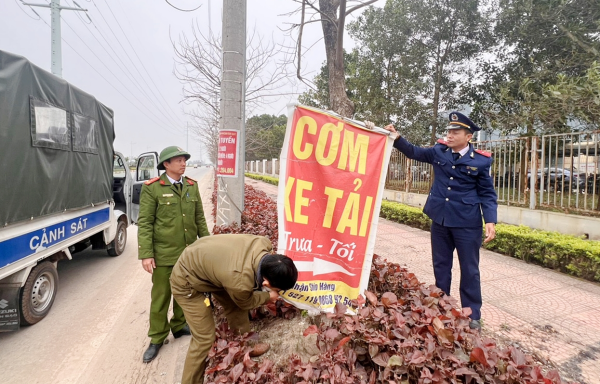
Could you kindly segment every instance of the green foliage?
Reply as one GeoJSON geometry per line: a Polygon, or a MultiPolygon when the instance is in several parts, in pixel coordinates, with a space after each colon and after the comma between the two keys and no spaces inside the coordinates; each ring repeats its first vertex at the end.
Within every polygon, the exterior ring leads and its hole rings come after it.
{"type": "MultiPolygon", "coordinates": [[[[356,42],[356,48],[345,56],[346,93],[356,106],[354,118],[374,121],[379,127],[392,122],[403,136],[415,144],[431,143],[444,120],[443,112],[451,109],[463,109],[469,104],[472,108],[471,117],[487,129],[509,134],[541,134],[600,128],[600,71],[597,64],[600,51],[600,4],[597,0],[499,0],[439,1],[388,0],[384,6],[367,8],[354,22],[348,23],[348,31],[356,42]]],[[[316,88],[300,96],[301,103],[329,110],[328,68],[325,64],[314,80],[316,88]]]]}
{"type": "Polygon", "coordinates": [[[287,121],[287,116],[283,115],[277,116],[273,115],[263,114],[264,115],[254,116],[249,118],[246,123],[246,160],[250,161],[254,160],[278,158],[280,154],[285,136],[287,121]]]}
{"type": "Polygon", "coordinates": [[[437,127],[443,124],[446,116],[439,114],[450,108],[460,107],[462,102],[459,85],[469,82],[468,67],[464,62],[474,58],[481,52],[487,39],[486,21],[478,8],[478,0],[452,0],[448,1],[434,0],[417,1],[407,0],[389,0],[383,8],[370,7],[354,22],[349,24],[349,32],[357,42],[357,48],[353,51],[354,61],[347,64],[349,71],[348,88],[353,94],[356,107],[356,118],[371,120],[380,126],[393,122],[404,137],[416,144],[433,143],[439,135],[437,127]]]}
{"type": "Polygon", "coordinates": [[[574,129],[597,129],[599,116],[597,104],[589,110],[590,90],[588,85],[597,90],[593,77],[585,74],[594,69],[600,50],[600,23],[600,3],[595,0],[499,0],[494,34],[497,45],[489,49],[488,60],[482,61],[478,70],[479,83],[469,93],[474,106],[473,116],[506,133],[550,133],[570,131],[574,129]]]}
{"type": "Polygon", "coordinates": [[[576,120],[586,128],[593,129],[597,129],[600,125],[600,64],[595,60],[582,76],[568,76],[564,74],[559,74],[554,84],[546,84],[543,88],[543,93],[542,95],[545,100],[544,106],[546,107],[542,114],[546,120],[553,121],[561,121],[566,116],[576,120]]]}
{"type": "MultiPolygon", "coordinates": [[[[327,64],[325,61],[321,67],[319,74],[317,74],[313,80],[316,89],[310,89],[299,96],[298,100],[300,104],[322,109],[326,110],[330,110],[329,93],[329,78],[327,64]]],[[[346,57],[346,64],[347,62],[347,55],[346,57]]],[[[347,72],[347,66],[346,68],[346,74],[347,72]]]]}
{"type": "Polygon", "coordinates": [[[245,173],[245,176],[254,179],[258,180],[275,185],[278,185],[280,179],[272,177],[268,176],[255,174],[249,173],[245,173]]]}
{"type": "Polygon", "coordinates": [[[584,240],[579,238],[553,232],[533,230],[523,226],[497,225],[497,238],[485,246],[485,248],[540,265],[592,281],[600,281],[600,242],[584,240]]]}
{"type": "MultiPolygon", "coordinates": [[[[580,238],[554,232],[535,230],[528,227],[500,224],[496,225],[496,239],[489,243],[484,245],[486,249],[520,259],[588,280],[600,282],[600,242],[584,240],[580,238]]],[[[397,203],[384,200],[382,203],[380,216],[390,220],[424,230],[430,230],[431,220],[418,208],[412,207],[397,203]]]]}
{"type": "Polygon", "coordinates": [[[420,208],[413,207],[394,202],[383,200],[381,207],[380,216],[386,219],[420,229],[429,231],[431,226],[431,219],[424,214],[420,208]]]}

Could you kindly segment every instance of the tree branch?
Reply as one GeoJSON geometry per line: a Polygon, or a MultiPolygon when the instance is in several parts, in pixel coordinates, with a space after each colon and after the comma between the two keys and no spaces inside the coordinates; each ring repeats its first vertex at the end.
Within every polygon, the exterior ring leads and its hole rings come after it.
{"type": "Polygon", "coordinates": [[[598,55],[598,51],[593,47],[586,44],[565,27],[561,24],[557,24],[558,28],[572,41],[589,54],[598,55]]]}
{"type": "Polygon", "coordinates": [[[301,50],[302,46],[301,46],[303,30],[304,25],[305,13],[305,5],[306,5],[305,1],[302,2],[301,17],[301,21],[299,31],[298,41],[297,48],[298,61],[297,68],[297,76],[300,81],[302,81],[301,70],[301,50]]]}
{"type": "Polygon", "coordinates": [[[346,16],[360,8],[364,7],[376,2],[378,0],[369,0],[364,3],[357,5],[351,8],[347,11],[346,10],[345,16],[346,16]]]}
{"type": "Polygon", "coordinates": [[[343,35],[345,22],[346,8],[346,0],[340,0],[339,12],[339,16],[337,24],[336,50],[336,59],[334,65],[338,68],[343,68],[344,53],[343,44],[343,35]]]}

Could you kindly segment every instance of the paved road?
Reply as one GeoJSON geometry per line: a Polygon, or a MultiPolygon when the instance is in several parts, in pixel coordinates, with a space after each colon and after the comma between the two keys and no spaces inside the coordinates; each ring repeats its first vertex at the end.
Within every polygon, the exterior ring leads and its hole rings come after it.
{"type": "MultiPolygon", "coordinates": [[[[107,384],[112,383],[179,383],[189,341],[187,337],[176,340],[169,336],[169,344],[163,346],[157,359],[150,364],[142,364],[142,355],[149,341],[147,337],[151,282],[150,275],[143,270],[137,258],[137,226],[130,226],[128,230],[128,240],[125,252],[117,258],[108,257],[105,251],[85,251],[74,255],[73,260],[60,262],[58,266],[59,280],[59,290],[53,308],[47,317],[38,324],[10,333],[0,333],[0,380],[3,384],[64,383],[82,384],[89,383],[107,384]]],[[[201,182],[201,191],[207,214],[211,212],[210,196],[211,192],[212,168],[189,168],[187,174],[201,182]]]]}

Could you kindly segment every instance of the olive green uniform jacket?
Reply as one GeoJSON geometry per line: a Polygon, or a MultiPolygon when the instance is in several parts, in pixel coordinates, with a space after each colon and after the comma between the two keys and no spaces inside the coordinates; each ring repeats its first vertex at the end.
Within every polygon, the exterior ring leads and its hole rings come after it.
{"type": "Polygon", "coordinates": [[[140,207],[138,225],[138,259],[155,258],[156,267],[173,266],[185,248],[195,242],[198,237],[209,236],[201,199],[197,182],[187,177],[183,176],[183,186],[181,192],[170,182],[165,172],[160,177],[147,181],[142,188],[140,198],[140,207]]]}
{"type": "Polygon", "coordinates": [[[261,258],[266,254],[272,252],[272,245],[267,237],[243,234],[222,234],[199,239],[192,246],[187,247],[174,267],[170,278],[173,295],[191,296],[197,292],[212,292],[225,291],[235,304],[242,310],[249,310],[269,302],[269,293],[256,290],[260,288],[256,280],[256,276],[261,258]]]}

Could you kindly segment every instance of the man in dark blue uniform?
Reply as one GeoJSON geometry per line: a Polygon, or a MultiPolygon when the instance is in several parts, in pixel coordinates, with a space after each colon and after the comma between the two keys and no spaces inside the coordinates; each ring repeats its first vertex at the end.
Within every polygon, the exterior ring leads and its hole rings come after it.
{"type": "MultiPolygon", "coordinates": [[[[461,270],[460,293],[462,306],[472,309],[470,328],[479,330],[482,304],[479,265],[479,252],[482,241],[482,215],[485,222],[485,243],[495,238],[495,224],[497,220],[497,195],[494,189],[490,169],[492,162],[491,154],[475,149],[469,142],[475,132],[481,129],[468,118],[460,112],[450,112],[447,130],[447,140],[439,140],[435,146],[427,148],[416,147],[400,136],[394,143],[394,147],[411,159],[432,164],[434,172],[434,181],[423,211],[432,219],[431,234],[432,253],[434,272],[437,287],[449,295],[451,284],[451,272],[453,261],[453,251],[457,250],[461,270]]],[[[396,132],[392,124],[384,128],[391,132],[396,132]]]]}

